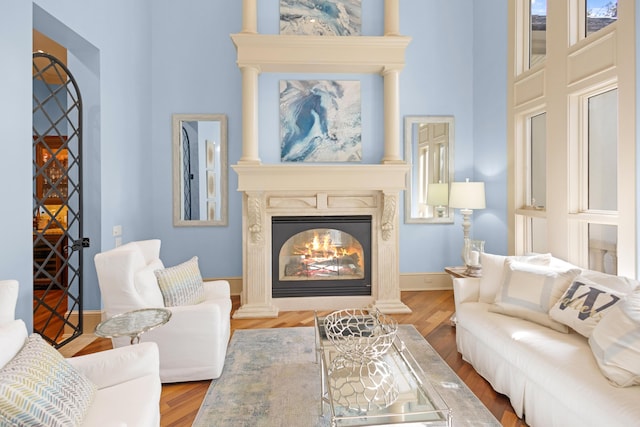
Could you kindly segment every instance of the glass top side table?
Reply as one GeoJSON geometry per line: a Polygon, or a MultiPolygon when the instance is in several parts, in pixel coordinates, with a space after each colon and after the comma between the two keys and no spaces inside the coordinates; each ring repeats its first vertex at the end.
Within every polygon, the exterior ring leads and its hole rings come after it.
{"type": "Polygon", "coordinates": [[[124,336],[130,337],[130,344],[139,343],[140,337],[143,333],[165,324],[170,320],[172,314],[170,310],[165,308],[145,308],[118,314],[101,322],[96,326],[95,335],[105,338],[114,338],[124,336]]]}

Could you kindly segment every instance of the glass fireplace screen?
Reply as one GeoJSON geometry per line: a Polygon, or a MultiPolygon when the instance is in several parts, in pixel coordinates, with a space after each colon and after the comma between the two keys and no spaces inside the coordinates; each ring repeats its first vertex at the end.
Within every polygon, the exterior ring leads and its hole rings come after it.
{"type": "Polygon", "coordinates": [[[279,255],[279,280],[284,281],[315,280],[348,280],[364,278],[364,258],[363,247],[355,237],[348,233],[340,230],[329,228],[316,228],[297,233],[291,237],[282,245],[279,255]]]}

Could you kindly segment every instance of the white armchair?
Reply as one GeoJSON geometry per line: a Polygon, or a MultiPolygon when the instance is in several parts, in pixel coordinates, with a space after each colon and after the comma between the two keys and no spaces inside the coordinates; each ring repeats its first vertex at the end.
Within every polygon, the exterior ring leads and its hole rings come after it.
{"type": "MultiPolygon", "coordinates": [[[[167,324],[145,333],[141,337],[141,342],[157,342],[160,354],[160,375],[163,382],[174,382],[191,381],[217,378],[221,375],[230,334],[230,320],[231,304],[229,282],[222,280],[204,282],[205,301],[195,305],[168,307],[172,312],[171,320],[167,324]]],[[[156,239],[128,243],[120,247],[95,255],[95,263],[101,292],[104,315],[108,318],[121,313],[142,308],[165,307],[164,302],[154,271],[165,267],[159,257],[161,241],[156,239]]],[[[112,338],[114,347],[129,346],[129,337],[112,338]]]]}
{"type": "MultiPolygon", "coordinates": [[[[83,421],[83,425],[90,426],[120,427],[125,426],[158,427],[160,423],[160,411],[159,406],[162,387],[159,372],[159,355],[157,345],[153,343],[146,343],[65,359],[74,367],[85,375],[98,388],[83,421]]],[[[24,320],[15,320],[14,315],[18,292],[18,281],[0,281],[0,369],[13,359],[26,343],[28,333],[24,320]]],[[[0,395],[0,400],[10,397],[0,395]]]]}

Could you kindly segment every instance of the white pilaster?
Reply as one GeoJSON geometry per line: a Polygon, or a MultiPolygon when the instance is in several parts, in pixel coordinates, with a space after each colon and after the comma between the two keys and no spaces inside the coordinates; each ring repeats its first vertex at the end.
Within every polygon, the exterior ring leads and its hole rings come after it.
{"type": "Polygon", "coordinates": [[[241,33],[257,33],[257,0],[243,0],[242,30],[241,33]]]}
{"type": "Polygon", "coordinates": [[[242,139],[242,156],[238,163],[251,163],[253,164],[260,163],[258,148],[258,80],[259,70],[254,67],[246,66],[241,68],[242,78],[242,106],[243,120],[242,124],[243,128],[242,139]]]}
{"type": "Polygon", "coordinates": [[[400,135],[399,112],[399,71],[394,69],[383,72],[384,84],[384,121],[385,125],[384,134],[385,134],[383,163],[398,163],[403,162],[400,152],[400,135]]]}
{"type": "Polygon", "coordinates": [[[384,36],[395,36],[400,35],[399,24],[399,0],[385,0],[384,7],[385,14],[384,31],[384,36]]]}

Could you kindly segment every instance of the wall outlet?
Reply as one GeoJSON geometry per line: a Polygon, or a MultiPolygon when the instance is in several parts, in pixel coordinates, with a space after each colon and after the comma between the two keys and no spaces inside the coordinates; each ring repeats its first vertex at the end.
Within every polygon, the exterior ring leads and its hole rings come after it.
{"type": "Polygon", "coordinates": [[[122,236],[122,226],[120,225],[115,225],[117,226],[113,226],[112,232],[112,236],[116,237],[118,236],[122,236]]]}
{"type": "Polygon", "coordinates": [[[115,240],[115,247],[118,247],[122,245],[122,237],[116,237],[115,240]]]}

